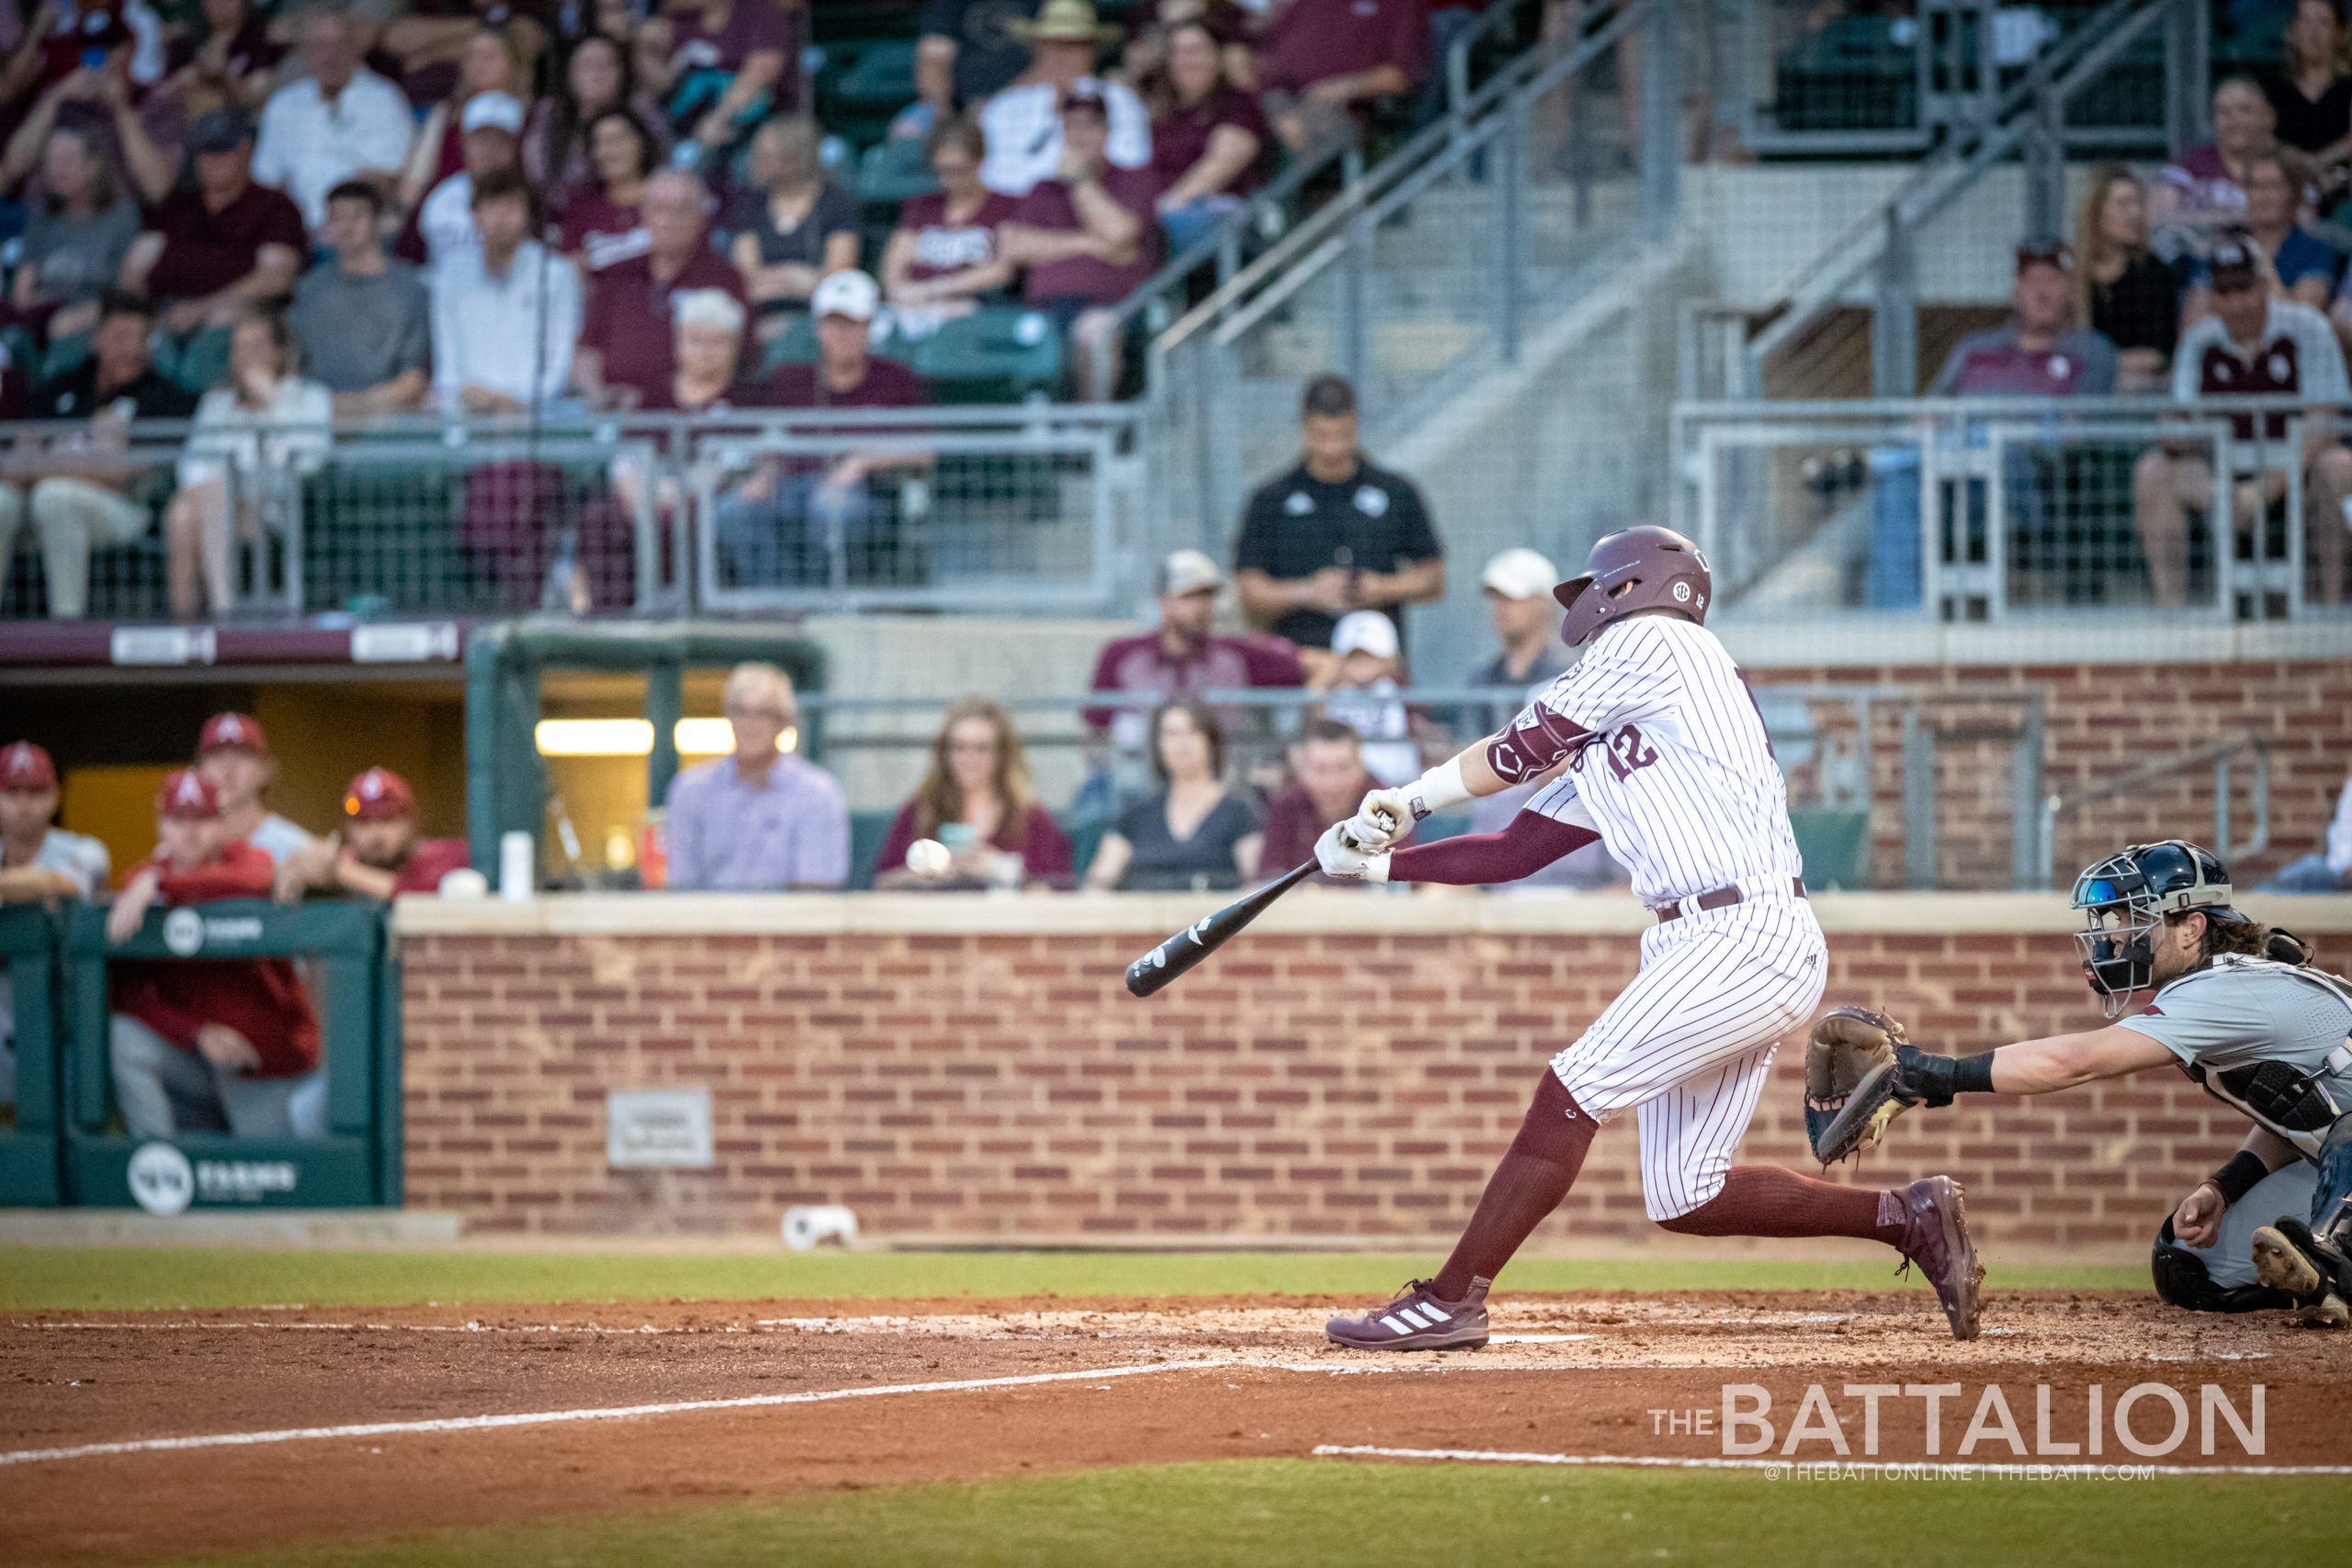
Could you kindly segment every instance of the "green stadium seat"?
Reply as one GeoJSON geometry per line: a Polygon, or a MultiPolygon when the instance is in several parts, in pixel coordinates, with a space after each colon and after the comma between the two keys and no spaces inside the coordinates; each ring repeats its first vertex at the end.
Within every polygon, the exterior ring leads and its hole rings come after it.
{"type": "Polygon", "coordinates": [[[1789,815],[1804,868],[1804,880],[1809,890],[1868,890],[1871,886],[1871,846],[1869,813],[1865,810],[1792,809],[1789,815]]]}
{"type": "Polygon", "coordinates": [[[857,187],[858,196],[870,207],[888,207],[892,212],[908,198],[936,190],[936,182],[926,161],[922,142],[910,138],[885,139],[868,149],[861,161],[857,187]]]}
{"type": "Polygon", "coordinates": [[[934,402],[953,404],[1049,400],[1057,394],[1062,377],[1062,342],[1052,318],[1016,306],[978,310],[944,322],[938,331],[914,344],[910,366],[927,382],[934,402]]]}
{"type": "Polygon", "coordinates": [[[762,376],[771,375],[786,366],[813,364],[817,357],[818,350],[813,321],[805,312],[796,312],[789,319],[784,331],[762,344],[759,367],[762,376]]]}
{"type": "Polygon", "coordinates": [[[879,113],[885,120],[914,100],[916,44],[912,39],[877,39],[858,51],[854,60],[831,85],[836,103],[850,115],[879,113]]]}
{"type": "Polygon", "coordinates": [[[28,357],[24,361],[32,372],[32,379],[37,383],[55,378],[77,367],[90,357],[92,351],[91,333],[85,331],[54,338],[37,359],[28,357]]]}
{"type": "Polygon", "coordinates": [[[220,385],[228,375],[232,331],[224,327],[204,330],[175,344],[167,338],[160,340],[156,358],[158,370],[191,393],[200,394],[220,385]]]}
{"type": "Polygon", "coordinates": [[[1071,845],[1074,879],[1082,881],[1098,852],[1110,825],[1099,818],[1085,820],[1065,816],[1056,818],[1071,845]]]}
{"type": "Polygon", "coordinates": [[[870,890],[874,885],[876,859],[896,816],[896,808],[852,812],[850,818],[851,836],[849,887],[853,890],[870,890]]]}

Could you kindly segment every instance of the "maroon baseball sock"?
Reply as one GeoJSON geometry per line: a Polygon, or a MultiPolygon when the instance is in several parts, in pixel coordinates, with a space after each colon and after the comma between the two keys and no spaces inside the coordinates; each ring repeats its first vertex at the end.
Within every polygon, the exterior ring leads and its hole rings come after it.
{"type": "Polygon", "coordinates": [[[1694,1210],[1659,1224],[1668,1230],[1701,1235],[1794,1236],[1847,1235],[1897,1244],[1905,1231],[1901,1195],[1878,1190],[1838,1186],[1773,1166],[1735,1166],[1719,1193],[1694,1210]]]}
{"type": "Polygon", "coordinates": [[[1464,1300],[1475,1280],[1492,1280],[1542,1220],[1556,1208],[1574,1182],[1599,1126],[1577,1106],[1559,1078],[1547,1066],[1521,1129],[1491,1178],[1464,1234],[1431,1285],[1437,1296],[1447,1303],[1464,1300]]]}

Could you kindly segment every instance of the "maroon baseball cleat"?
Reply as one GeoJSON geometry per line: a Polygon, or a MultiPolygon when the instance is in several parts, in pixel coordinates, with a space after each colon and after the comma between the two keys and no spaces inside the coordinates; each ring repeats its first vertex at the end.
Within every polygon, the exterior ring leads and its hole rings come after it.
{"type": "Polygon", "coordinates": [[[1463,1301],[1443,1301],[1434,1294],[1432,1280],[1414,1280],[1388,1304],[1360,1317],[1333,1317],[1327,1325],[1327,1339],[1342,1348],[1371,1350],[1421,1351],[1482,1348],[1488,1342],[1489,1322],[1485,1300],[1490,1281],[1474,1279],[1463,1301]]]}
{"type": "Polygon", "coordinates": [[[1907,1266],[1916,1263],[1937,1292],[1956,1340],[1972,1340],[1978,1337],[1979,1295],[1984,1272],[1966,1231],[1962,1187],[1949,1177],[1936,1176],[1911,1184],[1901,1191],[1907,1228],[1898,1247],[1907,1266]]]}

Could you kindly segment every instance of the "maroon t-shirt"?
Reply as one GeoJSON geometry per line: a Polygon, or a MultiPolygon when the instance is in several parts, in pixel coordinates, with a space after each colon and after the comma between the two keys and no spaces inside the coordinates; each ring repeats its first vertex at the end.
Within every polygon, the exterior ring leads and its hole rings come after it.
{"type": "Polygon", "coordinates": [[[413,844],[408,857],[395,873],[397,892],[436,893],[443,878],[450,872],[470,864],[468,844],[459,839],[421,840],[413,844]]]}
{"type": "Polygon", "coordinates": [[[751,54],[774,50],[783,54],[786,67],[773,88],[775,113],[794,108],[797,93],[798,12],[786,10],[772,0],[734,0],[726,20],[714,30],[709,27],[707,11],[673,12],[674,59],[682,73],[701,69],[738,73],[751,54]]]}
{"type": "MultiPolygon", "coordinates": [[[[1007,816],[989,842],[999,851],[1018,852],[1023,859],[1025,879],[1066,889],[1075,883],[1073,849],[1047,809],[1033,805],[1023,818],[1007,816]]],[[[895,817],[876,859],[876,873],[904,868],[907,851],[916,840],[916,805],[910,800],[895,817]]]]}
{"type": "Polygon", "coordinates": [[[767,401],[763,406],[789,409],[920,407],[929,400],[922,380],[905,367],[888,359],[869,357],[865,376],[856,386],[844,391],[825,386],[814,364],[788,364],[779,368],[766,385],[767,401]]]}
{"type": "Polygon", "coordinates": [[[1425,72],[1429,44],[1429,15],[1423,0],[1297,0],[1275,23],[1260,48],[1261,86],[1293,95],[1317,82],[1391,64],[1400,69],[1409,81],[1419,81],[1425,72]]]}
{"type": "Polygon", "coordinates": [[[1231,125],[1256,137],[1260,141],[1261,156],[1246,166],[1218,194],[1247,195],[1262,184],[1265,150],[1270,141],[1266,119],[1254,95],[1221,86],[1193,106],[1170,107],[1152,123],[1152,169],[1158,191],[1166,192],[1205,155],[1214,130],[1221,125],[1231,125]]]}
{"type": "Polygon", "coordinates": [[[671,379],[648,391],[639,406],[639,412],[722,415],[732,411],[775,407],[775,391],[772,381],[747,378],[740,379],[718,399],[690,407],[681,402],[676,395],[674,373],[671,379]]]}
{"type": "MultiPolygon", "coordinates": [[[[763,407],[786,409],[852,408],[908,408],[923,406],[928,400],[927,390],[920,378],[904,366],[888,359],[869,357],[864,378],[854,387],[845,390],[832,389],[823,383],[817,364],[788,364],[779,368],[764,386],[763,407]]],[[[801,476],[823,472],[828,461],[814,456],[783,458],[780,471],[787,475],[801,476]]]]}
{"type": "Polygon", "coordinates": [[[589,274],[600,273],[619,263],[645,255],[650,246],[650,232],[640,220],[639,208],[616,203],[601,188],[587,188],[566,203],[560,216],[559,249],[565,254],[577,257],[582,271],[589,274]]]}
{"type": "Polygon", "coordinates": [[[261,246],[273,243],[288,247],[301,259],[311,247],[298,208],[280,192],[254,184],[218,213],[207,209],[199,191],[186,189],[174,192],[150,211],[145,227],[164,236],[164,246],[148,278],[148,294],[160,300],[186,300],[209,297],[253,272],[261,246]]]}
{"type": "Polygon", "coordinates": [[[998,251],[997,226],[1013,216],[1017,204],[1013,198],[991,192],[968,221],[952,223],[947,217],[947,198],[944,193],[932,193],[909,198],[902,205],[899,228],[914,233],[914,254],[907,272],[911,281],[926,281],[994,261],[998,251]]]}
{"type": "MultiPolygon", "coordinates": [[[[1024,269],[1024,298],[1034,306],[1070,300],[1097,304],[1116,303],[1150,276],[1156,265],[1158,227],[1154,216],[1155,178],[1149,169],[1126,170],[1107,167],[1099,179],[1113,199],[1145,220],[1135,262],[1117,267],[1091,257],[1078,257],[1040,264],[1024,269]]],[[[1069,231],[1083,229],[1068,186],[1057,178],[1039,182],[1018,204],[1012,220],[1044,230],[1069,231]]]]}
{"type": "MultiPolygon", "coordinates": [[[[1295,687],[1306,683],[1296,646],[1278,637],[1211,636],[1182,656],[1170,656],[1157,630],[1110,641],[1101,649],[1091,685],[1096,692],[1148,693],[1162,698],[1194,695],[1204,691],[1264,687],[1295,687]]],[[[1097,728],[1109,727],[1119,709],[1091,706],[1082,712],[1083,722],[1097,728]]]]}
{"type": "Polygon", "coordinates": [[[676,276],[665,284],[654,276],[650,254],[618,262],[594,276],[588,293],[581,347],[600,353],[603,378],[607,385],[633,387],[645,396],[668,385],[673,370],[674,333],[673,298],[678,292],[705,288],[719,288],[745,305],[744,363],[752,363],[751,310],[741,278],[731,265],[705,245],[700,245],[676,276]]]}

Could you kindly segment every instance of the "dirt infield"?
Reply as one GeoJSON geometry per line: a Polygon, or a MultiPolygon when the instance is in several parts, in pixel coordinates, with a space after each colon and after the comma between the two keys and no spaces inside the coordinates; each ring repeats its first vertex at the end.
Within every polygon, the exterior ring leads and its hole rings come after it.
{"type": "Polygon", "coordinates": [[[107,1315],[22,1314],[0,1323],[0,1495],[14,1562],[95,1562],[581,1515],[703,1500],[1102,1466],[1370,1448],[1608,1458],[1611,1462],[1722,1464],[1725,1385],[1755,1385],[1770,1395],[1770,1459],[2352,1467],[2352,1337],[2298,1331],[2278,1316],[2192,1317],[2125,1293],[1994,1293],[1981,1341],[1955,1346],[1923,1292],[1882,1292],[1514,1295],[1496,1310],[1496,1342],[1482,1351],[1391,1359],[1339,1353],[1320,1339],[1328,1302],[1283,1298],[710,1303],[107,1315]],[[2131,1400],[2127,1436],[2160,1447],[2175,1421],[2168,1395],[2142,1384],[2178,1391],[2186,1439],[2158,1455],[2134,1456],[2114,1431],[2116,1405],[2131,1400]],[[1878,1385],[1875,1453],[1865,1453],[1867,1397],[1845,1385],[1878,1385]],[[2021,1445],[2002,1437],[1992,1403],[2012,1416],[2021,1445]],[[1809,1428],[1804,1404],[1811,1384],[1825,1390],[1809,1428]],[[2096,1398],[2100,1440],[2086,1438],[2096,1398]]]}

